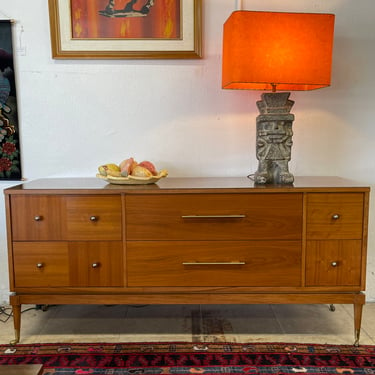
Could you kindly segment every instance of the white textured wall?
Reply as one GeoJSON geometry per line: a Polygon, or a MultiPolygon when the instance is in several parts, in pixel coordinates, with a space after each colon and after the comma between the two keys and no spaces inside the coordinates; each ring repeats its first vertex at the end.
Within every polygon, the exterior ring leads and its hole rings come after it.
{"type": "MultiPolygon", "coordinates": [[[[0,0],[0,18],[15,18],[15,48],[26,47],[26,53],[16,55],[16,71],[21,129],[22,156],[24,177],[28,179],[57,176],[94,176],[98,165],[107,162],[118,162],[129,156],[154,161],[159,168],[167,168],[172,176],[243,176],[253,172],[257,165],[255,154],[255,118],[257,114],[255,102],[259,97],[259,92],[221,90],[221,49],[222,25],[238,2],[230,0],[203,0],[204,19],[203,24],[204,56],[203,60],[119,61],[57,61],[51,60],[47,0],[0,0]]],[[[375,137],[374,115],[375,57],[374,0],[242,0],[243,9],[254,10],[328,12],[336,14],[336,24],[332,87],[315,91],[293,93],[295,121],[291,169],[295,175],[337,175],[358,180],[367,185],[375,185],[375,165],[374,161],[375,137]]],[[[0,201],[0,303],[7,300],[8,286],[4,204],[0,201]]],[[[372,218],[375,212],[375,205],[371,203],[368,267],[368,286],[367,299],[375,302],[375,224],[372,218]]],[[[6,188],[11,183],[1,182],[0,188],[6,188]]]]}

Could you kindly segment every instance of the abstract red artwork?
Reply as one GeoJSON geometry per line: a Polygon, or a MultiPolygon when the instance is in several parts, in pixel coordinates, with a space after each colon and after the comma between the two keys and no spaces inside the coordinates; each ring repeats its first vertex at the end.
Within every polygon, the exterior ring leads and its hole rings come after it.
{"type": "Polygon", "coordinates": [[[71,0],[71,16],[72,38],[75,39],[180,39],[182,36],[181,25],[181,0],[71,0]]]}

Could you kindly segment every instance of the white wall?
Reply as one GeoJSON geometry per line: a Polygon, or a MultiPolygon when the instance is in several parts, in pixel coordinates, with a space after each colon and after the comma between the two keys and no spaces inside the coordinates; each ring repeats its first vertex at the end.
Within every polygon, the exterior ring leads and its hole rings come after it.
{"type": "MultiPolygon", "coordinates": [[[[243,176],[255,171],[257,164],[255,156],[255,118],[257,114],[255,102],[259,98],[260,92],[221,90],[221,71],[222,25],[235,7],[235,0],[203,0],[203,21],[204,56],[203,60],[119,61],[58,61],[51,59],[47,0],[0,0],[0,18],[15,18],[15,48],[25,47],[27,53],[15,55],[22,150],[23,174],[28,179],[57,176],[95,176],[97,165],[109,162],[118,162],[130,156],[140,159],[150,159],[160,168],[167,168],[172,176],[243,176]]],[[[293,93],[295,121],[291,169],[295,175],[336,175],[355,179],[367,185],[375,185],[375,128],[373,121],[375,103],[373,89],[375,85],[375,33],[373,23],[375,0],[329,0],[242,0],[243,9],[257,10],[328,12],[336,14],[336,23],[332,86],[321,90],[293,93]]],[[[0,202],[0,303],[8,298],[8,278],[5,233],[4,203],[0,202]]],[[[375,223],[371,218],[375,212],[375,205],[371,203],[368,267],[368,286],[367,299],[375,302],[375,223]]],[[[1,182],[0,189],[12,184],[1,182]]]]}

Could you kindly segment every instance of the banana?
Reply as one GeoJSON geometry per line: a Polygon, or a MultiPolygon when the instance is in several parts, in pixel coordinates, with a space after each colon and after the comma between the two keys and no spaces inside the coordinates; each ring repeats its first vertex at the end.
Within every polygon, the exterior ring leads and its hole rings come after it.
{"type": "Polygon", "coordinates": [[[110,164],[105,164],[98,167],[98,170],[101,175],[105,176],[109,175],[114,176],[121,176],[120,169],[121,168],[117,165],[113,163],[108,163],[110,164]]]}

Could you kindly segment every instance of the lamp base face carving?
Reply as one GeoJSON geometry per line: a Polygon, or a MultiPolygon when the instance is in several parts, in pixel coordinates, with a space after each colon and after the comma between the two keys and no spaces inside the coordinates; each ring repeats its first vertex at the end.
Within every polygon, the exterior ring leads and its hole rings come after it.
{"type": "Polygon", "coordinates": [[[261,114],[257,116],[256,123],[257,132],[256,137],[256,156],[258,160],[258,168],[254,176],[254,180],[256,184],[275,184],[282,185],[291,184],[295,181],[293,174],[289,172],[289,168],[288,164],[291,159],[292,137],[293,133],[292,128],[292,124],[294,120],[294,115],[289,112],[295,102],[288,99],[290,94],[288,91],[282,93],[268,93],[262,94],[262,100],[256,103],[261,114]]]}

